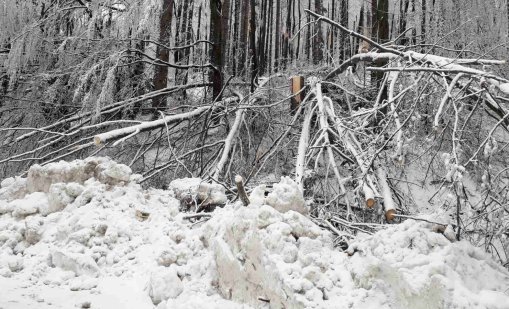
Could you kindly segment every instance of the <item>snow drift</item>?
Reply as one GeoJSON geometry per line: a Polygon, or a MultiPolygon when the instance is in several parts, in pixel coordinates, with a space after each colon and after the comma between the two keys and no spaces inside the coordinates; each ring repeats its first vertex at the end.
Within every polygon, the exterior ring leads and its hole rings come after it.
{"type": "Polygon", "coordinates": [[[189,222],[179,210],[180,203],[175,197],[181,187],[189,189],[187,181],[173,182],[171,191],[143,189],[135,182],[137,178],[128,167],[104,158],[82,160],[31,167],[27,178],[11,178],[1,182],[0,197],[0,308],[137,308],[179,309],[202,308],[506,308],[509,303],[509,273],[481,251],[466,242],[451,243],[443,235],[434,233],[428,224],[409,221],[399,225],[392,225],[372,236],[359,235],[349,249],[350,255],[332,248],[332,235],[321,229],[299,212],[288,210],[289,201],[298,201],[302,210],[303,204],[291,181],[283,178],[281,186],[287,194],[270,199],[272,206],[257,202],[245,208],[238,203],[216,209],[208,222],[189,222]],[[136,216],[137,211],[148,215],[142,220],[136,216]]]}

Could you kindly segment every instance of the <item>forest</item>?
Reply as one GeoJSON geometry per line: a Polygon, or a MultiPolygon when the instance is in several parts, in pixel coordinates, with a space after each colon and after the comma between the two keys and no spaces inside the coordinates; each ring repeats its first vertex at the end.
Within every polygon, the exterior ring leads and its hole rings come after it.
{"type": "Polygon", "coordinates": [[[0,0],[0,181],[0,289],[9,291],[0,308],[173,308],[509,308],[509,82],[509,0],[15,0],[0,0]],[[117,302],[103,295],[118,295],[126,302],[117,302]],[[21,295],[26,287],[33,292],[27,299],[21,295]],[[54,292],[66,285],[66,292],[57,297],[54,292]],[[80,303],[67,302],[75,295],[80,303]]]}

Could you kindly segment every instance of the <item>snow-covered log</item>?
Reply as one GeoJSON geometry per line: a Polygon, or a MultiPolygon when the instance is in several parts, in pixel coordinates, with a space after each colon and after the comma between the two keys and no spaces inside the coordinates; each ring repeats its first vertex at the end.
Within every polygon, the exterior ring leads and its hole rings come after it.
{"type": "Polygon", "coordinates": [[[307,149],[309,144],[310,126],[313,113],[312,112],[312,105],[308,105],[305,109],[305,113],[304,120],[302,126],[300,138],[299,142],[297,158],[296,163],[296,182],[303,193],[304,189],[303,185],[304,181],[305,165],[306,165],[305,161],[307,149]]]}
{"type": "MultiPolygon", "coordinates": [[[[199,116],[209,110],[219,105],[217,102],[216,104],[203,106],[200,107],[188,112],[174,115],[167,116],[161,119],[141,123],[137,125],[114,130],[100,134],[94,136],[94,141],[96,145],[101,145],[111,140],[122,139],[119,141],[123,141],[128,137],[131,137],[135,135],[144,131],[151,130],[161,127],[163,127],[167,124],[190,119],[199,116]]],[[[118,140],[115,144],[119,142],[118,140]]]]}
{"type": "MultiPolygon", "coordinates": [[[[323,132],[323,138],[327,153],[330,164],[339,184],[341,194],[346,194],[346,189],[344,183],[344,179],[341,175],[334,156],[329,137],[329,133],[330,127],[327,119],[326,108],[324,102],[324,98],[322,92],[321,83],[317,82],[315,87],[317,103],[319,112],[319,117],[320,127],[323,132]]],[[[348,214],[351,211],[349,202],[347,198],[345,198],[346,204],[347,202],[348,214]]]]}
{"type": "MultiPolygon", "coordinates": [[[[215,168],[214,173],[212,177],[217,180],[219,180],[220,173],[221,173],[228,159],[234,140],[236,137],[241,124],[243,122],[244,118],[245,109],[241,108],[236,111],[235,115],[235,119],[233,124],[229,131],[225,141],[221,157],[216,167],[215,168]]],[[[240,103],[244,99],[240,97],[240,103]]]]}
{"type": "Polygon", "coordinates": [[[387,176],[385,171],[379,166],[376,171],[377,172],[378,182],[381,188],[381,193],[383,198],[385,215],[387,221],[391,221],[395,218],[396,210],[395,203],[392,197],[391,190],[387,182],[387,176]]]}

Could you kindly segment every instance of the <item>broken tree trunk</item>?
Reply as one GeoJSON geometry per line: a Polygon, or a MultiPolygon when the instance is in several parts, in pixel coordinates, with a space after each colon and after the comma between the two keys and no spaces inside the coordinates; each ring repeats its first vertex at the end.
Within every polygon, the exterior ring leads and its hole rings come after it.
{"type": "Polygon", "coordinates": [[[304,185],[303,187],[306,161],[305,159],[307,150],[309,145],[310,127],[313,111],[312,105],[307,105],[304,114],[305,114],[303,123],[299,142],[297,158],[296,167],[296,182],[300,188],[301,192],[304,192],[304,185]]]}
{"type": "Polygon", "coordinates": [[[304,94],[303,90],[304,86],[304,77],[302,76],[293,76],[291,79],[291,89],[292,95],[291,102],[290,106],[291,114],[294,115],[296,110],[298,110],[299,106],[302,102],[304,98],[304,94]]]}

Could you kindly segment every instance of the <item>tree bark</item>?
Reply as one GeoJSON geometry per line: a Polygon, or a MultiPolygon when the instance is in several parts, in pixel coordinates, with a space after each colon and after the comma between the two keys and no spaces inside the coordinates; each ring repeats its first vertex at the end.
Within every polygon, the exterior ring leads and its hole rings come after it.
{"type": "Polygon", "coordinates": [[[281,6],[280,1],[276,1],[276,17],[275,38],[275,59],[274,57],[275,62],[274,67],[276,72],[279,70],[280,66],[280,59],[281,51],[280,53],[281,43],[281,6]]]}
{"type": "MultiPolygon", "coordinates": [[[[163,4],[162,11],[160,18],[159,38],[159,42],[163,44],[168,43],[170,39],[171,24],[173,11],[173,0],[163,0],[163,4]]],[[[167,87],[168,71],[168,66],[155,66],[154,82],[154,86],[155,90],[163,89],[167,87]]],[[[164,107],[165,103],[165,97],[163,96],[161,97],[157,97],[152,100],[152,107],[154,110],[154,115],[158,115],[158,111],[164,107]]],[[[169,59],[169,50],[163,47],[159,46],[157,48],[157,58],[168,63],[169,59]]]]}
{"type": "MultiPolygon", "coordinates": [[[[223,72],[222,72],[224,64],[224,51],[223,47],[225,44],[223,30],[223,19],[222,15],[223,11],[223,4],[221,0],[210,0],[210,39],[212,45],[210,49],[210,62],[215,67],[210,70],[210,79],[213,85],[213,100],[217,101],[221,100],[221,93],[223,86],[223,72]]],[[[227,2],[230,0],[226,0],[223,2],[227,2]]]]}
{"type": "Polygon", "coordinates": [[[250,14],[248,13],[250,5],[249,4],[249,0],[242,0],[242,7],[241,11],[239,15],[241,24],[240,36],[238,44],[239,48],[238,47],[239,59],[237,73],[243,72],[247,73],[246,67],[248,67],[248,43],[250,14]]]}
{"type": "Polygon", "coordinates": [[[258,73],[258,60],[256,50],[256,11],[255,0],[250,0],[250,6],[249,29],[249,48],[250,56],[249,54],[250,60],[250,74],[251,92],[255,91],[255,86],[258,73]]]}
{"type": "MultiPolygon", "coordinates": [[[[321,23],[317,23],[316,25],[315,23],[316,30],[314,34],[313,47],[313,63],[315,64],[319,64],[322,62],[323,58],[323,47],[324,43],[321,23]]],[[[323,12],[323,5],[322,0],[315,0],[315,10],[318,14],[322,14],[323,12]]]]}

